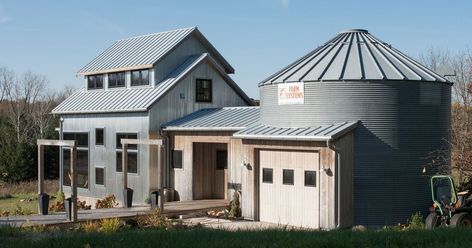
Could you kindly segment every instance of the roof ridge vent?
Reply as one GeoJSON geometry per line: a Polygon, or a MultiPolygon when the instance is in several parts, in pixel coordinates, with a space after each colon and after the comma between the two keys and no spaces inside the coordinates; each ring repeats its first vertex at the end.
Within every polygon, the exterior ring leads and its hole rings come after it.
{"type": "Polygon", "coordinates": [[[364,29],[346,29],[348,30],[344,30],[338,33],[341,33],[339,34],[350,33],[369,33],[368,30],[364,29]]]}

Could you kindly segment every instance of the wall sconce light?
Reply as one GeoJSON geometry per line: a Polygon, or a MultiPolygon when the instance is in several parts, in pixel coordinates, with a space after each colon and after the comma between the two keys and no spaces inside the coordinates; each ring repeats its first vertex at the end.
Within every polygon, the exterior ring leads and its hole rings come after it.
{"type": "Polygon", "coordinates": [[[244,158],[241,162],[240,166],[243,167],[248,167],[249,166],[249,162],[247,162],[247,158],[245,156],[244,158]]]}
{"type": "Polygon", "coordinates": [[[329,174],[330,170],[331,171],[329,167],[325,167],[324,165],[320,168],[320,172],[326,172],[324,173],[329,174]]]}

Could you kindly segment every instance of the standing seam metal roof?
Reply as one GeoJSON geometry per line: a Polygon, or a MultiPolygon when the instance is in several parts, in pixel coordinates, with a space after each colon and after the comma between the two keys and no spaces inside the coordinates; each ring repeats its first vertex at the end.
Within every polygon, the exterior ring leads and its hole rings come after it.
{"type": "Polygon", "coordinates": [[[243,129],[259,121],[259,107],[234,107],[212,108],[203,109],[195,112],[176,120],[167,123],[162,126],[164,131],[200,131],[219,130],[234,131],[243,129]]]}
{"type": "Polygon", "coordinates": [[[296,61],[258,84],[261,86],[271,84],[291,82],[330,81],[337,81],[380,80],[404,80],[419,81],[448,82],[446,79],[412,59],[390,45],[378,39],[372,35],[366,30],[358,29],[350,29],[342,32],[326,43],[296,61]]]}
{"type": "Polygon", "coordinates": [[[270,126],[258,123],[241,130],[232,135],[234,137],[238,138],[251,139],[278,140],[292,140],[315,141],[324,141],[336,139],[349,132],[357,127],[358,121],[353,121],[349,122],[344,122],[327,125],[322,125],[314,127],[292,128],[287,128],[270,126]]]}
{"type": "Polygon", "coordinates": [[[221,63],[227,73],[233,73],[234,69],[229,64],[198,30],[196,26],[191,28],[180,29],[152,34],[133,37],[115,41],[114,43],[90,62],[77,72],[78,75],[87,75],[112,72],[119,71],[141,69],[152,68],[154,64],[165,56],[184,40],[192,34],[194,34],[217,60],[221,63]]]}
{"type": "Polygon", "coordinates": [[[207,53],[191,56],[162,81],[158,83],[155,87],[148,86],[144,87],[129,88],[102,90],[88,90],[82,89],[77,91],[52,110],[53,114],[97,113],[126,112],[136,112],[147,111],[151,106],[180,80],[184,77],[198,65],[203,61],[208,61],[226,80],[233,89],[244,99],[249,103],[253,103],[230,77],[224,71],[214,59],[207,53]]]}

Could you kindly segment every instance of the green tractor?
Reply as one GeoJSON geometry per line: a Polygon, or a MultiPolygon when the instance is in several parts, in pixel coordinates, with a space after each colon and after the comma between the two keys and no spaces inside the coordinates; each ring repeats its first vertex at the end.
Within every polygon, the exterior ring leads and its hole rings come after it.
{"type": "Polygon", "coordinates": [[[425,220],[426,229],[434,229],[438,227],[472,227],[472,199],[469,199],[472,192],[467,191],[456,193],[454,181],[451,176],[443,175],[436,175],[430,179],[433,205],[430,209],[430,213],[425,220]]]}

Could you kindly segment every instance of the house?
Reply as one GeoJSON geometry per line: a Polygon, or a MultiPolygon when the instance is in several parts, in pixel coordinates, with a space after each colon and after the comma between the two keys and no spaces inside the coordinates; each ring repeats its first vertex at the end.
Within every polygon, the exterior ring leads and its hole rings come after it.
{"type": "MultiPolygon", "coordinates": [[[[74,93],[51,112],[60,116],[61,138],[67,140],[77,140],[78,195],[81,200],[85,200],[90,204],[110,194],[115,194],[119,200],[123,189],[121,138],[140,139],[150,139],[163,138],[160,128],[162,124],[204,108],[253,105],[253,102],[228,75],[234,73],[234,69],[197,28],[193,27],[118,40],[78,71],[78,75],[85,77],[84,88],[74,93]]],[[[128,186],[134,190],[133,201],[137,204],[144,203],[150,192],[157,189],[158,184],[156,148],[143,145],[129,145],[128,150],[128,186]]],[[[61,154],[61,181],[65,192],[70,192],[69,160],[71,155],[63,150],[61,154]]]]}
{"type": "MultiPolygon", "coordinates": [[[[451,82],[420,64],[363,29],[354,29],[341,32],[324,44],[259,83],[261,106],[256,106],[227,75],[234,71],[196,28],[173,31],[118,41],[81,70],[79,74],[86,76],[87,87],[71,96],[53,111],[61,116],[62,138],[78,140],[79,183],[84,189],[79,190],[79,197],[99,198],[111,193],[119,196],[123,188],[121,168],[121,138],[160,139],[164,144],[161,184],[174,194],[171,200],[188,201],[202,199],[223,199],[229,202],[235,193],[240,196],[242,214],[244,218],[288,225],[325,229],[343,228],[358,224],[374,226],[391,225],[406,221],[412,213],[426,211],[430,205],[427,178],[436,172],[434,166],[422,173],[428,162],[427,155],[442,148],[449,154],[451,93],[451,82]]],[[[158,184],[157,153],[148,146],[129,146],[129,184],[137,193],[132,200],[139,205],[158,184]]],[[[64,161],[62,175],[67,175],[68,169],[64,161]]],[[[60,176],[67,186],[67,176],[60,176]]],[[[68,161],[65,153],[62,160],[68,161]]]]}

